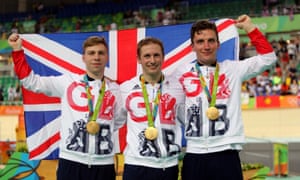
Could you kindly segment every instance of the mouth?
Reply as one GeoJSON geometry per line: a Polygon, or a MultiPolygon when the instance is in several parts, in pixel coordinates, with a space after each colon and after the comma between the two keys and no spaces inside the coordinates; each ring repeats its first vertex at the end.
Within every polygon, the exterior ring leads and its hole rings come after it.
{"type": "Polygon", "coordinates": [[[151,65],[153,66],[149,66],[147,67],[151,70],[155,70],[159,67],[155,65],[151,65]]]}
{"type": "Polygon", "coordinates": [[[206,51],[201,53],[205,56],[209,56],[213,53],[206,51]]]}
{"type": "Polygon", "coordinates": [[[103,65],[100,63],[93,63],[92,66],[98,66],[96,67],[103,65]]]}

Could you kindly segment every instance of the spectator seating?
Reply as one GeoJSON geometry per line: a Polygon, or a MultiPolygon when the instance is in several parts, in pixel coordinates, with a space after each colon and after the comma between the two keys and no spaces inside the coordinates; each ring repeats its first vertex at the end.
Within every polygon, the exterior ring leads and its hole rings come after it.
{"type": "Polygon", "coordinates": [[[0,79],[0,87],[2,91],[3,98],[3,102],[0,103],[3,104],[15,104],[22,103],[18,101],[20,101],[20,99],[17,101],[13,102],[9,102],[8,99],[8,88],[12,86],[16,87],[20,82],[19,81],[17,78],[18,77],[6,76],[1,76],[0,79]]]}

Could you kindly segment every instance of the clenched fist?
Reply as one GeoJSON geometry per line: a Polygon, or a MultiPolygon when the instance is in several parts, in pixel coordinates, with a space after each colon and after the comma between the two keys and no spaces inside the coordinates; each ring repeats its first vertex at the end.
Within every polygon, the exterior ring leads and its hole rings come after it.
{"type": "Polygon", "coordinates": [[[8,43],[12,48],[14,51],[17,51],[22,49],[22,41],[20,36],[18,36],[20,35],[16,33],[12,33],[8,38],[8,43]]]}
{"type": "Polygon", "coordinates": [[[243,15],[239,16],[236,20],[236,27],[241,28],[239,29],[243,29],[248,33],[249,33],[255,29],[255,25],[252,23],[251,18],[247,15],[243,15]]]}

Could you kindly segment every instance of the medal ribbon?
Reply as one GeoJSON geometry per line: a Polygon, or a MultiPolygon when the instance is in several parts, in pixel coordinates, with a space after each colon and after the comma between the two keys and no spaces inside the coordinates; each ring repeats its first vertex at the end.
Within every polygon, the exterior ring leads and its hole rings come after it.
{"type": "Polygon", "coordinates": [[[93,102],[92,98],[91,89],[88,83],[88,81],[87,74],[84,78],[85,86],[86,91],[88,100],[89,117],[89,121],[96,121],[97,117],[99,113],[100,109],[103,99],[105,92],[105,81],[103,77],[102,84],[100,90],[99,89],[100,95],[98,97],[95,109],[96,111],[94,112],[93,106],[93,102]]]}
{"type": "Polygon", "coordinates": [[[141,76],[141,83],[143,96],[145,103],[147,116],[148,124],[149,127],[154,127],[154,121],[156,117],[158,111],[158,107],[160,102],[161,92],[162,86],[162,82],[161,82],[154,101],[154,105],[153,112],[151,112],[150,104],[149,102],[148,95],[145,83],[145,80],[143,76],[141,76]]]}
{"type": "Polygon", "coordinates": [[[200,67],[198,63],[196,63],[196,68],[199,78],[200,83],[202,87],[205,91],[205,93],[210,104],[210,107],[214,107],[216,102],[216,97],[218,84],[219,72],[219,65],[217,62],[216,67],[216,69],[214,75],[214,81],[212,91],[212,95],[210,92],[207,86],[206,82],[202,73],[200,67]]]}

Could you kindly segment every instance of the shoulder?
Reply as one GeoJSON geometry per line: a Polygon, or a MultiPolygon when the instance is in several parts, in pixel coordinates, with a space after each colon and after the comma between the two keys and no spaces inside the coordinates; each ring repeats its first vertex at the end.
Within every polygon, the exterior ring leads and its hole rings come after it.
{"type": "Polygon", "coordinates": [[[83,76],[78,74],[64,73],[64,74],[57,76],[52,76],[55,78],[55,82],[56,80],[60,81],[73,83],[71,82],[79,82],[83,80],[83,76]]]}
{"type": "Polygon", "coordinates": [[[109,77],[108,76],[104,76],[104,78],[106,82],[117,83],[117,81],[112,79],[109,77]]]}
{"type": "Polygon", "coordinates": [[[231,68],[235,69],[237,64],[239,64],[243,61],[237,60],[230,60],[228,59],[221,62],[218,62],[220,68],[228,68],[226,67],[231,68]]]}
{"type": "Polygon", "coordinates": [[[140,82],[138,77],[137,76],[129,80],[125,81],[122,83],[120,85],[121,92],[124,92],[122,93],[128,92],[134,89],[140,89],[140,82]]]}
{"type": "Polygon", "coordinates": [[[111,78],[105,76],[104,79],[105,82],[110,90],[119,90],[120,86],[116,81],[111,79],[111,78]]]}
{"type": "Polygon", "coordinates": [[[164,93],[165,92],[174,93],[179,92],[183,92],[183,89],[181,84],[177,75],[173,74],[169,74],[171,75],[166,75],[162,85],[164,93]]]}
{"type": "Polygon", "coordinates": [[[178,78],[180,73],[176,72],[175,73],[169,74],[165,74],[164,79],[164,84],[170,84],[170,85],[174,84],[176,87],[176,83],[179,83],[179,78],[178,78]]]}
{"type": "Polygon", "coordinates": [[[168,75],[170,79],[178,79],[184,74],[188,72],[193,71],[193,70],[195,66],[195,62],[193,60],[193,62],[182,64],[177,66],[174,70],[170,72],[167,72],[165,73],[167,77],[168,75]]]}

